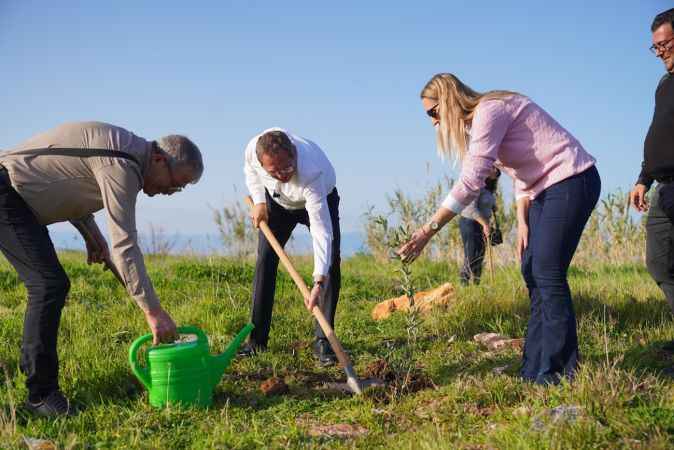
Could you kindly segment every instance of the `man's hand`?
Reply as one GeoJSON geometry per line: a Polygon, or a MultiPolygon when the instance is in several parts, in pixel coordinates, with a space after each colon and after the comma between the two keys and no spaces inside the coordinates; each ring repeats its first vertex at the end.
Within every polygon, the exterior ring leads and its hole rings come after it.
{"type": "Polygon", "coordinates": [[[102,242],[98,241],[92,242],[86,240],[87,258],[87,264],[99,263],[103,263],[110,258],[109,249],[107,243],[103,238],[102,242]]]}
{"type": "Polygon", "coordinates": [[[308,299],[304,298],[305,305],[310,313],[314,310],[313,309],[317,304],[323,288],[322,284],[316,283],[312,288],[310,293],[310,297],[308,299]]]}
{"type": "Polygon", "coordinates": [[[176,326],[169,314],[159,306],[145,312],[145,317],[153,335],[153,345],[157,345],[161,343],[170,343],[175,341],[178,337],[176,326]]]}
{"type": "Polygon", "coordinates": [[[483,235],[486,241],[488,239],[490,235],[490,226],[488,222],[483,219],[479,220],[478,221],[478,222],[482,228],[483,235]]]}
{"type": "Polygon", "coordinates": [[[639,212],[644,212],[648,210],[648,201],[646,193],[648,189],[642,184],[636,184],[633,189],[630,193],[629,198],[629,202],[632,207],[639,212]]]}
{"type": "Polygon", "coordinates": [[[250,216],[252,220],[253,226],[258,229],[261,221],[267,222],[268,220],[267,206],[266,203],[258,203],[253,206],[250,216]]]}
{"type": "Polygon", "coordinates": [[[103,263],[111,257],[107,243],[95,221],[93,215],[90,215],[82,219],[74,220],[70,221],[80,233],[85,241],[87,252],[87,264],[98,263],[103,263]]]}

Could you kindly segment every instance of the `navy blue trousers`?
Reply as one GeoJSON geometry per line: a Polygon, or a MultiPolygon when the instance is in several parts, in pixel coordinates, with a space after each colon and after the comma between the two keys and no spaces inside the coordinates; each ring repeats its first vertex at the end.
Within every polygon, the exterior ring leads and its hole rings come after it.
{"type": "Polygon", "coordinates": [[[482,226],[475,220],[463,217],[459,218],[459,227],[464,249],[464,260],[462,268],[460,272],[460,279],[463,284],[468,284],[472,279],[475,284],[479,284],[482,270],[485,252],[485,241],[482,226]]]}
{"type": "Polygon", "coordinates": [[[521,373],[521,377],[539,384],[558,383],[563,376],[572,379],[578,363],[578,344],[576,319],[567,278],[567,271],[589,217],[599,198],[601,183],[598,170],[594,167],[549,187],[538,195],[531,203],[528,214],[529,242],[522,259],[522,274],[529,291],[531,306],[531,313],[527,329],[521,373]]]}

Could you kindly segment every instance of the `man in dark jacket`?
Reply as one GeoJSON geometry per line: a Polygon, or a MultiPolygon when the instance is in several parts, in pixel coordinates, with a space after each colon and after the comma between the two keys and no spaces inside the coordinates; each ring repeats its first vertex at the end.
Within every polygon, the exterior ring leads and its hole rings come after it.
{"type": "MultiPolygon", "coordinates": [[[[647,267],[652,277],[663,291],[670,306],[674,312],[674,75],[674,8],[656,15],[651,27],[653,43],[650,50],[663,61],[667,73],[661,79],[655,92],[655,109],[653,118],[644,143],[644,156],[641,173],[635,186],[630,195],[630,202],[637,211],[643,212],[648,210],[646,229],[647,244],[646,253],[647,267]],[[654,180],[658,183],[653,193],[650,208],[647,201],[646,194],[654,180]]],[[[674,352],[674,341],[665,344],[663,349],[674,352]]]]}

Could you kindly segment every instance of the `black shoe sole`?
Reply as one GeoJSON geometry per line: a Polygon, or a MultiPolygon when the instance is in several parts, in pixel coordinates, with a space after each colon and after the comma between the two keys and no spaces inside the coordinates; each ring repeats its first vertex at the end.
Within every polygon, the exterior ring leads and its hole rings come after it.
{"type": "Polygon", "coordinates": [[[26,412],[35,417],[57,419],[55,418],[68,417],[73,417],[77,413],[71,408],[68,412],[62,413],[47,412],[42,408],[40,406],[36,406],[27,401],[23,403],[23,408],[26,412]]]}

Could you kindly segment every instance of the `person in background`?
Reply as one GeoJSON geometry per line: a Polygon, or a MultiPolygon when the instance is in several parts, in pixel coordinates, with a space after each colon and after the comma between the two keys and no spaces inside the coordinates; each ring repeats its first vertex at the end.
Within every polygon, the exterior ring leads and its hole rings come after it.
{"type": "Polygon", "coordinates": [[[62,125],[33,137],[0,156],[0,250],[16,270],[28,293],[28,301],[24,322],[20,367],[26,378],[28,397],[25,405],[30,412],[42,416],[72,415],[71,404],[59,388],[57,342],[61,315],[70,286],[69,280],[60,263],[46,225],[69,220],[82,232],[86,243],[89,263],[109,263],[110,251],[92,215],[96,211],[105,208],[112,251],[112,264],[120,275],[128,291],[142,311],[154,337],[154,344],[173,341],[176,336],[176,326],[170,315],[162,308],[147,272],[137,238],[136,221],[136,197],[141,190],[150,197],[158,194],[171,195],[182,190],[187,184],[196,183],[204,172],[201,152],[188,138],[178,135],[165,136],[154,142],[144,139],[123,128],[100,122],[77,122],[62,125]]]}
{"type": "MultiPolygon", "coordinates": [[[[663,292],[674,313],[674,28],[674,9],[670,9],[657,15],[651,25],[652,39],[651,52],[663,62],[666,73],[659,81],[655,94],[655,111],[644,144],[642,170],[634,187],[630,194],[630,203],[639,212],[648,211],[646,226],[646,263],[649,272],[663,292]],[[649,208],[646,194],[655,179],[658,183],[652,195],[652,201],[649,208]]],[[[664,344],[663,349],[674,353],[674,340],[664,344]]]]}
{"type": "Polygon", "coordinates": [[[477,285],[480,281],[485,253],[485,246],[490,244],[487,237],[490,236],[490,221],[496,206],[496,200],[495,193],[497,188],[500,171],[495,167],[485,181],[485,187],[481,189],[479,194],[467,207],[460,212],[459,227],[464,249],[464,262],[460,272],[460,280],[463,285],[468,285],[471,281],[477,285]]]}
{"type": "MultiPolygon", "coordinates": [[[[340,252],[339,195],[336,186],[336,176],[334,168],[321,148],[311,141],[278,128],[271,128],[251,139],[245,150],[244,172],[247,186],[254,204],[251,213],[253,224],[257,229],[261,221],[265,221],[281,245],[285,245],[297,224],[308,226],[312,237],[314,258],[313,283],[309,298],[304,300],[309,312],[317,305],[333,328],[341,283],[340,252]]],[[[267,347],[271,323],[279,258],[260,229],[258,251],[253,289],[252,321],[255,327],[246,346],[242,347],[240,354],[248,357],[267,347]]],[[[319,324],[316,321],[313,354],[323,366],[335,365],[336,356],[319,324]]]]}
{"type": "Polygon", "coordinates": [[[601,183],[594,159],[573,136],[531,99],[511,91],[493,91],[478,93],[451,74],[441,73],[432,77],[421,92],[422,105],[436,130],[439,152],[462,160],[461,174],[448,195],[429,222],[415,231],[410,240],[397,250],[403,261],[412,262],[439,229],[457,215],[476,198],[495,164],[515,181],[518,226],[517,231],[517,250],[521,260],[523,277],[529,290],[531,313],[527,329],[521,374],[524,379],[540,384],[558,383],[564,377],[573,378],[578,362],[577,325],[567,278],[568,268],[586,223],[599,198],[601,183]]]}

